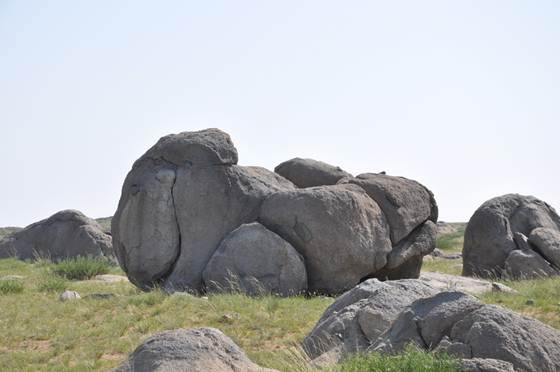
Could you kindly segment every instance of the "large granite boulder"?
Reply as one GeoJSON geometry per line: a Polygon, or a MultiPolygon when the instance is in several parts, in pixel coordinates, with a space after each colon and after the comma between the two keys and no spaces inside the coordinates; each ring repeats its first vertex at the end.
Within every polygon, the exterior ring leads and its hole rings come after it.
{"type": "Polygon", "coordinates": [[[436,294],[439,290],[422,281],[409,279],[381,282],[376,279],[369,279],[341,295],[323,314],[313,329],[303,341],[303,348],[311,358],[316,358],[320,355],[334,349],[339,353],[363,352],[385,331],[390,327],[392,322],[402,310],[416,300],[436,294]]]}
{"type": "Polygon", "coordinates": [[[287,242],[279,236],[255,221],[250,224],[244,224],[226,236],[208,263],[203,273],[204,282],[207,290],[216,291],[240,291],[252,295],[271,293],[286,296],[302,293],[307,290],[307,276],[303,259],[297,251],[287,242]]]}
{"type": "Polygon", "coordinates": [[[178,371],[201,372],[213,371],[220,372],[237,372],[241,371],[254,372],[264,372],[273,370],[261,368],[250,360],[243,351],[228,337],[218,330],[213,328],[199,328],[195,329],[182,329],[162,332],[154,335],[142,343],[115,372],[174,372],[178,371]]]}
{"type": "Polygon", "coordinates": [[[295,158],[282,163],[275,168],[275,172],[289,180],[295,185],[300,188],[327,185],[334,185],[341,179],[347,177],[351,177],[351,175],[340,168],[323,162],[311,159],[295,158]]]}
{"type": "Polygon", "coordinates": [[[89,257],[96,258],[105,256],[109,258],[113,257],[113,253],[110,235],[103,233],[98,223],[94,220],[75,210],[63,210],[44,220],[35,223],[0,240],[0,258],[15,257],[22,259],[48,258],[54,261],[58,261],[70,258],[83,257],[89,257]]]}
{"type": "MultiPolygon", "coordinates": [[[[532,196],[525,196],[517,194],[509,194],[491,199],[478,208],[470,220],[466,228],[463,250],[463,274],[469,276],[493,277],[507,274],[505,264],[509,256],[513,254],[511,261],[517,262],[521,259],[528,263],[529,256],[535,257],[533,261],[541,261],[539,256],[544,256],[550,264],[555,264],[554,248],[547,249],[559,243],[554,242],[555,238],[560,231],[560,218],[552,207],[546,203],[532,196]],[[546,239],[538,238],[543,231],[547,232],[546,239]],[[539,228],[530,241],[528,238],[535,229],[539,228]],[[523,253],[514,251],[535,251],[523,253]]],[[[540,271],[534,275],[542,275],[540,271]]],[[[535,262],[538,267],[542,266],[535,262]]]]}
{"type": "Polygon", "coordinates": [[[353,287],[363,279],[384,267],[387,261],[386,257],[391,250],[388,226],[384,215],[378,206],[361,188],[354,185],[333,185],[276,192],[266,199],[261,207],[259,222],[288,241],[305,259],[308,276],[308,285],[311,292],[332,294],[340,293],[353,287]]]}
{"type": "Polygon", "coordinates": [[[447,353],[462,358],[470,359],[475,358],[496,359],[511,363],[516,371],[526,372],[533,371],[554,372],[560,370],[560,331],[531,318],[525,317],[498,306],[483,304],[473,297],[460,292],[444,292],[434,296],[416,301],[403,310],[389,328],[369,349],[373,350],[393,353],[402,351],[410,342],[424,349],[447,353]]]}
{"type": "Polygon", "coordinates": [[[259,282],[265,289],[283,294],[298,291],[305,286],[301,279],[306,271],[308,291],[332,294],[342,292],[371,277],[383,279],[418,278],[423,257],[435,248],[437,206],[431,192],[417,182],[400,177],[370,174],[352,178],[348,173],[319,162],[297,159],[287,162],[274,173],[259,167],[237,166],[237,152],[229,136],[215,128],[196,132],[186,132],[164,137],[135,162],[124,183],[118,208],[112,222],[113,244],[119,263],[133,284],[147,290],[160,285],[169,290],[200,292],[208,288],[222,287],[227,273],[247,278],[241,289],[251,294],[255,288],[249,282],[259,282]],[[276,237],[274,245],[245,244],[238,234],[231,233],[242,225],[259,221],[260,239],[264,242],[276,237]],[[302,257],[305,270],[301,271],[301,262],[294,253],[280,259],[280,252],[290,252],[289,245],[302,257]],[[298,188],[279,173],[291,178],[302,188],[298,188]],[[263,261],[266,254],[279,259],[263,261]],[[301,179],[314,180],[303,184],[301,179]],[[322,184],[315,187],[304,187],[312,184],[322,184]]]}
{"type": "Polygon", "coordinates": [[[259,207],[265,197],[274,192],[295,188],[290,182],[277,175],[262,168],[237,166],[237,152],[228,135],[216,129],[209,129],[204,131],[183,133],[163,137],[134,164],[124,183],[118,208],[112,220],[113,245],[120,264],[132,282],[141,288],[148,289],[156,285],[162,285],[169,290],[187,290],[197,292],[203,290],[202,273],[206,265],[224,237],[242,224],[255,221],[259,212],[259,207]]]}

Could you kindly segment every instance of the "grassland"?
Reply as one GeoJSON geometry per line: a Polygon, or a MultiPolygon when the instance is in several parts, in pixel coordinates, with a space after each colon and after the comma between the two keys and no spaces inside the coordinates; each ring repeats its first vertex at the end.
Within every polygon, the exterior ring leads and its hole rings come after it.
{"type": "MultiPolygon", "coordinates": [[[[10,371],[77,371],[108,370],[118,365],[144,339],[156,332],[171,329],[207,326],[219,328],[245,350],[251,359],[260,365],[285,371],[302,371],[313,370],[297,346],[334,299],[327,297],[304,297],[282,298],[271,296],[252,298],[239,294],[198,297],[182,294],[169,295],[159,291],[143,293],[128,282],[109,283],[93,280],[69,280],[76,277],[64,273],[87,272],[86,277],[92,276],[92,267],[75,264],[60,271],[61,266],[44,261],[31,263],[9,259],[0,261],[0,277],[11,275],[11,280],[0,280],[0,369],[10,371]],[[61,302],[57,296],[66,289],[78,291],[83,298],[77,301],[61,302]],[[90,296],[97,293],[114,294],[109,299],[90,296]]],[[[532,316],[554,327],[560,328],[560,278],[505,283],[519,292],[515,294],[491,293],[480,297],[483,301],[502,305],[526,315],[532,316]]],[[[336,367],[335,371],[451,371],[456,369],[453,361],[412,350],[401,356],[390,358],[379,355],[357,356],[336,367]]],[[[424,270],[460,274],[460,260],[436,259],[425,264],[424,270]]],[[[444,249],[448,253],[460,251],[461,238],[456,236],[446,240],[454,243],[444,249]]],[[[123,274],[118,267],[99,268],[100,272],[123,274]]]]}

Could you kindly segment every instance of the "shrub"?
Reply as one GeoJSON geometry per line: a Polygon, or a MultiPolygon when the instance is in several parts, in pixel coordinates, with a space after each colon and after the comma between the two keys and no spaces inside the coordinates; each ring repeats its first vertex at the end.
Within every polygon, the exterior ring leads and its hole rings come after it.
{"type": "Polygon", "coordinates": [[[444,354],[433,354],[425,352],[413,346],[409,346],[404,353],[395,355],[388,355],[377,353],[359,354],[351,356],[345,360],[339,365],[333,368],[333,372],[455,372],[460,370],[458,361],[444,354]]]}
{"type": "Polygon", "coordinates": [[[68,282],[64,279],[60,277],[54,276],[46,276],[38,283],[37,290],[41,292],[62,292],[68,288],[68,282]]]}
{"type": "Polygon", "coordinates": [[[54,265],[53,270],[54,273],[69,280],[85,280],[90,279],[97,275],[107,274],[111,268],[110,264],[107,260],[78,257],[78,258],[62,261],[54,265]]]}
{"type": "Polygon", "coordinates": [[[22,282],[19,280],[9,279],[7,280],[0,280],[0,295],[4,295],[15,294],[23,292],[24,286],[22,282]]]}

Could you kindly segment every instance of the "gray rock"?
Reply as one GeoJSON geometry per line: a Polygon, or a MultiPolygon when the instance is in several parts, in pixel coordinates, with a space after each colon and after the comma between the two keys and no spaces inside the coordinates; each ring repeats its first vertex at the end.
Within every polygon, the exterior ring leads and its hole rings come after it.
{"type": "Polygon", "coordinates": [[[343,170],[339,167],[333,166],[323,162],[311,159],[295,158],[282,163],[275,168],[275,172],[289,180],[298,187],[301,188],[326,185],[334,185],[341,179],[345,177],[352,177],[351,175],[343,170]]]}
{"type": "Polygon", "coordinates": [[[435,248],[437,228],[435,223],[428,220],[417,228],[405,239],[395,246],[392,249],[387,259],[386,269],[395,269],[402,265],[414,257],[422,257],[432,252],[435,248]]]}
{"type": "Polygon", "coordinates": [[[262,224],[285,239],[304,257],[307,269],[309,290],[313,292],[333,294],[340,293],[353,287],[363,278],[372,274],[381,269],[386,263],[386,257],[391,249],[387,224],[382,212],[360,187],[353,185],[334,185],[277,192],[266,199],[262,205],[259,220],[262,224]]]}
{"type": "Polygon", "coordinates": [[[529,243],[535,246],[537,251],[542,254],[543,257],[557,268],[560,268],[560,231],[552,229],[546,228],[535,228],[531,233],[529,237],[529,243]]]}
{"type": "Polygon", "coordinates": [[[290,182],[277,175],[262,168],[237,166],[237,153],[228,135],[216,129],[197,132],[186,132],[164,137],[136,162],[125,180],[118,209],[112,220],[113,243],[120,264],[132,283],[146,290],[156,285],[162,285],[169,291],[179,290],[202,291],[202,272],[221,240],[230,232],[242,224],[255,221],[263,199],[272,192],[294,188],[290,182]]]}
{"type": "Polygon", "coordinates": [[[460,363],[461,371],[464,372],[515,372],[513,364],[505,361],[495,359],[481,358],[475,358],[471,359],[462,359],[460,363]]]}
{"type": "Polygon", "coordinates": [[[78,292],[67,290],[60,294],[59,299],[61,301],[67,301],[81,299],[81,297],[78,292]]]}
{"type": "Polygon", "coordinates": [[[560,231],[560,218],[556,213],[553,208],[544,202],[534,197],[515,194],[509,194],[491,199],[478,208],[467,225],[463,250],[463,274],[469,276],[492,277],[501,275],[505,267],[505,262],[511,251],[518,249],[519,245],[524,246],[523,242],[519,235],[516,243],[514,234],[519,233],[528,236],[535,229],[541,227],[560,231]]]}
{"type": "Polygon", "coordinates": [[[415,181],[402,177],[398,177],[380,174],[367,173],[359,175],[354,178],[341,179],[340,183],[349,183],[356,184],[363,188],[366,192],[382,209],[387,219],[391,229],[391,240],[394,245],[398,243],[411,233],[416,228],[428,220],[433,222],[437,222],[437,205],[434,200],[433,195],[426,187],[415,181]]]}
{"type": "Polygon", "coordinates": [[[557,270],[550,265],[543,257],[536,252],[531,250],[526,251],[518,250],[513,250],[508,256],[505,262],[504,269],[505,267],[505,273],[510,277],[516,279],[524,279],[539,278],[556,275],[560,274],[557,270]]]}
{"type": "Polygon", "coordinates": [[[423,272],[420,276],[420,280],[433,287],[441,291],[459,291],[474,295],[478,295],[489,292],[499,292],[514,293],[515,291],[508,286],[482,279],[476,279],[468,277],[432,272],[423,272]]]}
{"type": "Polygon", "coordinates": [[[381,282],[376,279],[369,279],[341,295],[323,314],[313,329],[304,340],[303,347],[310,357],[315,358],[334,348],[339,348],[341,353],[364,351],[376,338],[389,328],[392,322],[403,309],[417,299],[430,296],[439,291],[427,283],[416,280],[401,280],[381,282]]]}
{"type": "Polygon", "coordinates": [[[82,256],[97,257],[113,257],[111,237],[103,233],[96,221],[87,217],[77,210],[63,210],[44,220],[35,223],[7,237],[0,241],[0,258],[15,257],[26,260],[27,259],[46,258],[56,261],[82,256]]]}
{"type": "Polygon", "coordinates": [[[236,372],[245,371],[249,372],[266,371],[272,371],[260,367],[251,361],[242,350],[228,337],[218,330],[213,328],[198,328],[196,329],[182,329],[162,332],[154,335],[142,343],[130,356],[127,361],[117,368],[114,372],[174,372],[178,371],[199,372],[215,371],[220,372],[236,372]]]}
{"type": "Polygon", "coordinates": [[[511,363],[516,371],[536,371],[551,372],[560,370],[560,332],[538,321],[520,315],[498,306],[482,304],[473,297],[459,292],[443,292],[432,297],[418,300],[403,310],[385,333],[377,339],[370,349],[389,352],[398,352],[411,342],[427,350],[445,351],[463,358],[485,358],[501,360],[511,363]]]}
{"type": "Polygon", "coordinates": [[[271,293],[287,296],[301,293],[307,290],[307,276],[303,259],[295,249],[286,241],[260,224],[256,222],[243,225],[226,236],[208,263],[203,273],[204,282],[208,291],[240,291],[252,295],[271,293]]]}

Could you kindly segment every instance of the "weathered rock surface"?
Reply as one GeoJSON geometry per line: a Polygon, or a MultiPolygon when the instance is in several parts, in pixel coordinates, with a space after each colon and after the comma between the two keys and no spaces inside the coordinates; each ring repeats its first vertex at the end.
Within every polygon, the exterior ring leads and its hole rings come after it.
{"type": "Polygon", "coordinates": [[[202,271],[223,238],[230,232],[242,224],[255,221],[262,201],[269,193],[294,187],[290,182],[262,168],[236,166],[237,152],[228,135],[216,129],[197,132],[187,132],[164,137],[136,162],[125,180],[118,209],[112,221],[113,242],[119,262],[132,282],[142,288],[147,289],[157,284],[162,284],[169,290],[183,290],[200,291],[202,287],[202,271]]]}
{"type": "Polygon", "coordinates": [[[536,247],[536,250],[549,262],[557,268],[560,268],[560,231],[548,228],[537,228],[533,230],[528,238],[529,243],[536,247]]]}
{"type": "MultiPolygon", "coordinates": [[[[463,275],[487,277],[503,275],[506,260],[513,250],[533,250],[533,246],[523,238],[531,235],[532,231],[538,228],[546,228],[557,232],[560,231],[560,218],[556,213],[554,209],[544,202],[534,197],[515,194],[509,194],[489,200],[477,209],[467,225],[463,250],[463,258],[464,262],[463,275]]],[[[527,254],[516,253],[513,257],[522,256],[527,254]]]]}
{"type": "Polygon", "coordinates": [[[298,187],[301,188],[326,185],[334,185],[341,179],[345,177],[352,177],[351,175],[340,168],[323,162],[311,159],[295,158],[282,163],[276,167],[274,171],[290,181],[298,187]]]}
{"type": "Polygon", "coordinates": [[[423,272],[420,276],[420,280],[434,288],[436,288],[441,291],[459,291],[474,295],[479,295],[488,292],[503,292],[514,293],[514,290],[502,284],[493,282],[486,280],[446,274],[434,272],[423,272]]]}
{"type": "Polygon", "coordinates": [[[59,300],[64,302],[67,301],[82,299],[78,292],[74,291],[67,290],[65,291],[59,295],[59,300]]]}
{"type": "Polygon", "coordinates": [[[55,261],[81,256],[98,257],[113,257],[113,252],[110,236],[102,232],[100,226],[94,220],[87,217],[77,210],[63,210],[44,220],[35,223],[0,240],[0,259],[14,256],[23,259],[48,258],[55,261]]]}
{"type": "Polygon", "coordinates": [[[460,363],[461,372],[515,372],[512,364],[508,362],[495,359],[483,358],[473,358],[471,359],[462,359],[460,363]]]}
{"type": "Polygon", "coordinates": [[[239,291],[254,295],[269,293],[279,294],[285,296],[298,294],[307,291],[307,276],[303,259],[297,251],[286,241],[260,224],[256,222],[249,224],[244,224],[226,236],[208,263],[203,273],[204,282],[207,290],[218,291],[239,291]]]}
{"type": "Polygon", "coordinates": [[[340,293],[353,287],[363,278],[381,269],[386,263],[386,257],[392,248],[388,235],[388,225],[382,212],[360,187],[353,185],[334,185],[277,192],[266,199],[262,205],[259,220],[262,224],[285,239],[304,257],[307,269],[309,290],[313,292],[326,293],[340,293]]]}
{"type": "Polygon", "coordinates": [[[367,173],[358,175],[354,178],[349,178],[339,181],[342,183],[350,183],[358,185],[363,188],[370,197],[380,206],[386,217],[391,229],[391,240],[393,244],[397,244],[412,232],[416,228],[428,220],[437,223],[438,209],[432,193],[418,182],[402,177],[398,177],[381,174],[367,173]]]}
{"type": "Polygon", "coordinates": [[[505,262],[504,269],[505,274],[514,279],[522,279],[541,278],[560,274],[557,270],[550,265],[543,257],[536,252],[531,250],[513,250],[508,256],[505,262]]]}
{"type": "Polygon", "coordinates": [[[115,370],[115,372],[174,372],[178,371],[201,372],[213,371],[222,372],[236,372],[245,371],[249,372],[266,371],[272,371],[260,367],[251,361],[242,350],[228,337],[218,330],[213,328],[199,328],[195,329],[182,329],[162,332],[154,335],[138,346],[128,360],[115,370]]]}
{"type": "Polygon", "coordinates": [[[401,280],[381,282],[376,279],[369,279],[343,294],[327,309],[303,343],[304,348],[310,357],[315,358],[334,348],[341,349],[337,354],[349,352],[363,351],[385,331],[389,328],[392,322],[402,310],[416,300],[433,295],[439,291],[427,283],[417,280],[401,280]]]}
{"type": "Polygon", "coordinates": [[[403,310],[389,328],[375,343],[371,349],[388,352],[399,352],[410,342],[428,350],[443,351],[461,358],[486,358],[502,360],[512,364],[516,371],[536,371],[551,372],[560,370],[560,332],[538,321],[522,316],[511,311],[494,305],[484,305],[473,297],[459,292],[444,292],[431,297],[418,300],[403,310]]]}

